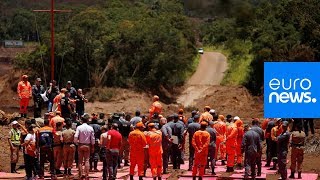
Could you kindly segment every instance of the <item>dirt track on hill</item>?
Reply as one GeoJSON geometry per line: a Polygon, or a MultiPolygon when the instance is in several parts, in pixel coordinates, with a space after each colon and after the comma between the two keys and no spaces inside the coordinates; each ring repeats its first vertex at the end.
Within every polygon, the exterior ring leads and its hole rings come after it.
{"type": "Polygon", "coordinates": [[[228,67],[227,65],[227,61],[226,57],[222,54],[217,52],[205,52],[201,57],[199,64],[196,71],[186,84],[185,89],[182,93],[177,99],[177,103],[179,103],[186,107],[195,105],[195,100],[201,98],[205,96],[205,91],[214,85],[220,85],[223,78],[224,74],[228,67]]]}

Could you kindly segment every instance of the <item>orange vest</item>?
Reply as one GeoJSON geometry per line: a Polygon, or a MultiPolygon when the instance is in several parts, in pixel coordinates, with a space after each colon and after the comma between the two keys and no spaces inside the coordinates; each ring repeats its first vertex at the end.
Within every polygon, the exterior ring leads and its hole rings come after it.
{"type": "Polygon", "coordinates": [[[158,153],[162,154],[163,150],[162,149],[162,135],[161,131],[157,130],[154,130],[147,132],[146,137],[147,143],[149,146],[149,154],[160,154],[158,153]]]}
{"type": "Polygon", "coordinates": [[[17,91],[20,98],[30,98],[32,95],[32,89],[31,84],[27,81],[28,82],[20,81],[18,84],[17,91]]]}

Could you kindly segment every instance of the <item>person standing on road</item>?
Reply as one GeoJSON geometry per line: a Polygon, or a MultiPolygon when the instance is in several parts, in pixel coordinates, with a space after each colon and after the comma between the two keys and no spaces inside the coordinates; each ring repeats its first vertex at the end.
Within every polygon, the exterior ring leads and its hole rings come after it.
{"type": "Polygon", "coordinates": [[[163,152],[162,156],[163,162],[163,174],[167,174],[168,165],[170,153],[170,151],[173,139],[171,138],[172,134],[172,130],[170,126],[170,125],[172,122],[171,121],[166,123],[164,122],[167,120],[163,121],[161,119],[160,123],[162,123],[162,129],[161,127],[162,137],[162,144],[163,152]]]}
{"type": "Polygon", "coordinates": [[[184,140],[184,128],[183,123],[180,123],[179,120],[179,116],[176,114],[175,113],[173,119],[174,119],[173,123],[170,123],[170,124],[172,131],[173,145],[172,143],[171,150],[172,154],[171,158],[173,165],[173,169],[180,169],[180,165],[182,161],[181,158],[182,149],[182,145],[184,140]]]}
{"type": "Polygon", "coordinates": [[[126,115],[125,119],[120,119],[121,125],[122,123],[121,129],[119,129],[120,134],[121,132],[122,138],[122,144],[120,152],[120,164],[124,158],[124,166],[129,166],[129,148],[130,150],[128,139],[129,134],[131,131],[131,126],[130,119],[131,119],[130,115],[126,115]]]}
{"type": "Polygon", "coordinates": [[[218,122],[214,124],[214,128],[216,131],[217,132],[216,137],[216,145],[215,160],[218,160],[218,154],[220,150],[220,155],[219,159],[222,161],[222,165],[225,165],[225,151],[223,147],[224,146],[223,144],[225,140],[226,127],[226,123],[220,118],[218,118],[217,121],[218,122]]]}
{"type": "Polygon", "coordinates": [[[298,173],[298,179],[300,179],[302,178],[301,174],[302,170],[302,166],[304,155],[304,148],[306,136],[304,132],[302,130],[302,125],[298,126],[295,126],[295,130],[294,128],[290,138],[291,154],[291,165],[290,167],[291,171],[291,175],[288,177],[291,178],[295,179],[294,175],[297,169],[298,173]]]}
{"type": "Polygon", "coordinates": [[[195,115],[193,118],[193,122],[188,125],[187,130],[187,131],[189,135],[189,167],[188,171],[192,171],[193,164],[194,160],[194,155],[195,151],[193,146],[192,145],[192,140],[194,133],[200,129],[199,118],[200,118],[199,115],[195,115]]]}
{"type": "Polygon", "coordinates": [[[36,153],[36,136],[32,126],[29,126],[27,130],[28,130],[28,133],[24,140],[24,143],[21,145],[24,147],[25,165],[26,177],[28,178],[25,180],[33,180],[32,173],[34,170],[36,153]]]}
{"type": "Polygon", "coordinates": [[[264,125],[265,127],[265,137],[267,146],[266,151],[266,162],[265,167],[270,167],[271,162],[273,155],[274,154],[272,154],[274,150],[272,150],[272,149],[274,145],[271,135],[271,131],[274,126],[275,126],[275,122],[274,119],[269,119],[266,123],[266,120],[265,120],[263,126],[262,126],[264,129],[264,125]],[[264,124],[268,124],[266,126],[264,124]]]}
{"type": "Polygon", "coordinates": [[[271,170],[277,170],[277,163],[279,162],[278,160],[277,151],[278,147],[277,138],[282,132],[281,122],[281,118],[277,118],[276,121],[275,126],[272,128],[271,133],[272,144],[271,149],[271,155],[273,162],[273,167],[269,169],[271,170]]]}
{"type": "Polygon", "coordinates": [[[234,172],[234,165],[236,152],[237,140],[237,136],[238,134],[236,125],[232,122],[231,121],[229,126],[227,126],[226,133],[226,143],[227,161],[227,171],[225,172],[234,172]]]}
{"type": "Polygon", "coordinates": [[[238,169],[242,169],[243,154],[241,150],[241,145],[244,134],[243,121],[237,116],[235,116],[234,119],[234,123],[237,129],[237,142],[236,151],[237,161],[237,165],[236,165],[238,169]]]}
{"type": "Polygon", "coordinates": [[[216,131],[213,127],[213,123],[215,122],[211,121],[210,120],[209,125],[206,129],[206,130],[210,135],[210,141],[208,154],[208,158],[209,160],[207,164],[209,165],[209,161],[210,163],[211,169],[211,173],[212,175],[216,175],[215,170],[215,160],[216,144],[216,131]]]}
{"type": "Polygon", "coordinates": [[[72,175],[71,172],[72,165],[74,160],[75,150],[76,148],[74,144],[74,139],[75,131],[71,128],[72,126],[72,121],[69,119],[67,119],[66,122],[66,128],[62,133],[63,151],[63,157],[64,171],[64,175],[72,175]]]}
{"type": "Polygon", "coordinates": [[[89,172],[89,160],[91,152],[93,153],[94,149],[95,141],[94,131],[92,127],[87,124],[89,122],[90,116],[89,114],[85,113],[82,117],[82,125],[78,126],[74,137],[74,143],[79,145],[78,146],[79,162],[78,161],[79,170],[79,174],[80,178],[88,178],[89,172]],[[84,169],[84,175],[83,172],[83,165],[85,166],[84,169]]]}
{"type": "Polygon", "coordinates": [[[27,108],[29,104],[29,101],[32,97],[32,88],[30,82],[28,81],[28,77],[27,75],[23,75],[22,77],[22,81],[19,82],[17,88],[18,98],[19,96],[20,102],[20,111],[21,117],[27,118],[27,108]]]}
{"type": "Polygon", "coordinates": [[[279,168],[278,172],[280,173],[281,177],[282,180],[288,179],[287,178],[287,170],[286,166],[287,160],[288,148],[290,137],[290,133],[287,131],[288,127],[288,122],[286,121],[284,121],[281,126],[281,128],[282,130],[280,135],[276,137],[277,147],[277,156],[279,168]]]}
{"type": "Polygon", "coordinates": [[[95,142],[93,152],[91,152],[89,161],[90,165],[90,170],[88,171],[92,172],[92,171],[96,172],[100,171],[97,169],[99,158],[99,154],[100,148],[99,143],[101,132],[101,127],[102,126],[98,125],[98,121],[96,117],[94,116],[93,116],[89,125],[90,126],[93,128],[94,132],[95,142]]]}
{"type": "Polygon", "coordinates": [[[113,123],[111,127],[111,130],[109,130],[107,135],[108,135],[106,148],[107,152],[107,162],[108,168],[109,180],[115,180],[117,177],[118,161],[120,157],[120,155],[119,153],[121,148],[122,140],[122,136],[119,132],[118,125],[119,124],[113,123]]]}
{"type": "Polygon", "coordinates": [[[12,127],[10,131],[9,130],[8,142],[10,146],[10,150],[11,166],[11,173],[17,173],[16,169],[16,165],[19,160],[19,149],[21,144],[20,140],[21,136],[21,133],[19,129],[17,128],[21,125],[16,121],[14,121],[11,123],[12,127]]]}
{"type": "Polygon", "coordinates": [[[258,167],[257,175],[258,177],[261,176],[262,164],[262,144],[264,140],[264,134],[263,130],[259,127],[259,119],[253,119],[252,121],[252,125],[251,130],[256,132],[257,133],[258,133],[260,141],[260,145],[261,145],[260,151],[258,151],[258,157],[256,159],[257,169],[258,167]]]}
{"type": "Polygon", "coordinates": [[[249,174],[252,177],[250,178],[255,179],[256,175],[256,162],[259,155],[258,155],[261,150],[260,137],[260,135],[252,129],[248,130],[248,127],[246,127],[246,132],[245,132],[241,146],[242,153],[245,153],[245,159],[244,163],[245,169],[245,174],[244,178],[247,179],[249,178],[249,174]],[[251,172],[251,174],[248,173],[251,172]]]}
{"type": "Polygon", "coordinates": [[[41,79],[39,78],[37,78],[35,83],[36,84],[32,86],[32,94],[34,102],[34,118],[42,117],[41,116],[41,111],[43,103],[43,99],[40,95],[45,93],[45,89],[41,83],[41,79]]]}
{"type": "Polygon", "coordinates": [[[108,134],[108,129],[106,125],[105,125],[101,127],[100,145],[100,157],[103,163],[103,167],[102,172],[103,172],[102,176],[103,180],[107,180],[108,173],[107,158],[107,149],[106,151],[107,146],[108,134]]]}
{"type": "Polygon", "coordinates": [[[195,151],[195,156],[194,163],[192,171],[192,175],[194,180],[196,179],[196,176],[199,171],[199,180],[202,180],[202,178],[205,172],[205,167],[207,163],[208,152],[209,148],[210,140],[210,135],[206,130],[208,124],[206,121],[202,121],[201,123],[200,130],[196,131],[192,139],[192,146],[194,147],[195,151]]]}
{"type": "Polygon", "coordinates": [[[162,135],[161,131],[156,129],[154,123],[149,123],[148,126],[149,130],[146,135],[147,145],[148,143],[149,149],[148,147],[149,155],[149,161],[151,169],[153,179],[156,180],[158,177],[158,180],[161,180],[162,166],[162,152],[163,154],[162,147],[162,135]]]}
{"type": "Polygon", "coordinates": [[[63,124],[62,122],[58,122],[56,125],[55,133],[53,135],[53,149],[54,155],[55,171],[57,175],[63,174],[62,173],[60,170],[61,165],[62,167],[63,157],[63,145],[61,139],[62,141],[62,132],[63,124]]]}
{"type": "Polygon", "coordinates": [[[57,85],[56,87],[56,81],[54,80],[53,79],[50,83],[48,88],[47,89],[48,106],[48,112],[51,112],[52,111],[53,103],[54,98],[59,94],[59,89],[57,85]]]}
{"type": "Polygon", "coordinates": [[[138,172],[139,180],[143,180],[144,170],[145,152],[145,148],[147,144],[146,138],[143,132],[144,128],[145,128],[143,123],[142,122],[138,122],[140,123],[137,123],[134,131],[130,132],[128,139],[130,147],[130,180],[133,180],[135,166],[137,165],[138,167],[138,172]]]}

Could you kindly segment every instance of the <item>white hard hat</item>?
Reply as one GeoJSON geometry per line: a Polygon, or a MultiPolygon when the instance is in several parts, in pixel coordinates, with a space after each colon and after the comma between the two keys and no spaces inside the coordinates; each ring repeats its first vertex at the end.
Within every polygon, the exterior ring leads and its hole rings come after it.
{"type": "Polygon", "coordinates": [[[208,112],[211,113],[215,113],[215,111],[216,110],[212,109],[208,112]]]}
{"type": "Polygon", "coordinates": [[[19,123],[17,121],[13,121],[12,124],[13,125],[15,125],[19,123]]]}
{"type": "Polygon", "coordinates": [[[236,117],[235,115],[234,120],[240,120],[240,119],[237,115],[236,117]]]}

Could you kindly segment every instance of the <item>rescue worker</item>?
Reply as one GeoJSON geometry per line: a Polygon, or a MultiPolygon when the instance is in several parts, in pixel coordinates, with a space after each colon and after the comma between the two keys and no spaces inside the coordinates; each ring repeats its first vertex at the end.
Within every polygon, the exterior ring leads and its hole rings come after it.
{"type": "Polygon", "coordinates": [[[227,168],[226,172],[233,172],[234,170],[234,165],[236,152],[237,142],[237,136],[238,134],[236,125],[235,125],[232,121],[228,127],[227,125],[226,134],[226,143],[227,161],[227,168]]]}
{"type": "Polygon", "coordinates": [[[260,137],[260,136],[258,133],[251,129],[245,128],[246,129],[241,146],[242,153],[245,153],[245,159],[244,163],[245,167],[245,174],[244,178],[247,179],[249,178],[249,174],[252,177],[250,178],[255,179],[256,173],[256,159],[257,159],[259,155],[258,155],[261,150],[260,137]],[[251,172],[251,174],[248,173],[251,172]]]}
{"type": "Polygon", "coordinates": [[[213,175],[216,175],[215,170],[215,160],[216,144],[216,133],[217,133],[215,129],[213,127],[214,122],[210,120],[209,125],[206,129],[206,130],[210,135],[210,141],[208,155],[208,160],[209,158],[208,164],[208,166],[210,161],[211,170],[211,174],[213,175]]]}
{"type": "Polygon", "coordinates": [[[210,140],[210,135],[206,130],[208,124],[207,122],[203,120],[201,123],[200,130],[196,131],[192,139],[192,146],[194,147],[195,151],[195,156],[194,163],[193,167],[192,172],[193,179],[196,179],[196,176],[199,171],[199,180],[202,180],[202,178],[205,172],[205,167],[207,163],[208,152],[209,148],[210,140]]]}
{"type": "Polygon", "coordinates": [[[199,115],[195,115],[193,119],[193,122],[188,125],[187,130],[187,131],[189,135],[189,167],[188,171],[192,171],[193,164],[194,160],[194,155],[195,151],[193,146],[192,145],[192,140],[194,133],[200,129],[199,118],[200,118],[199,115]]]}
{"type": "Polygon", "coordinates": [[[290,134],[287,130],[288,126],[288,122],[286,121],[285,120],[282,124],[281,128],[282,130],[281,134],[276,138],[277,145],[278,161],[279,168],[278,172],[280,173],[281,177],[282,180],[288,179],[287,178],[287,170],[286,165],[287,161],[288,147],[290,138],[290,134]]]}
{"type": "MultiPolygon", "coordinates": [[[[122,123],[121,129],[119,129],[120,134],[121,132],[122,138],[122,143],[120,153],[120,161],[121,163],[123,158],[124,160],[124,166],[129,166],[129,148],[130,150],[128,139],[129,134],[131,131],[131,126],[130,119],[131,119],[130,115],[126,115],[126,118],[124,119],[120,119],[121,125],[122,123]]],[[[120,164],[119,165],[120,167],[120,164]]]]}
{"type": "Polygon", "coordinates": [[[155,95],[153,98],[153,103],[150,109],[149,110],[149,114],[150,112],[149,118],[151,119],[154,113],[156,113],[161,114],[162,112],[162,106],[160,102],[159,101],[159,96],[155,95]]]}
{"type": "Polygon", "coordinates": [[[56,129],[56,125],[58,122],[62,122],[60,123],[64,124],[65,120],[62,116],[61,118],[61,112],[60,111],[56,111],[56,117],[55,115],[52,119],[51,117],[50,126],[54,129],[56,129]]]}
{"type": "Polygon", "coordinates": [[[304,148],[306,136],[304,132],[302,130],[302,125],[298,126],[295,126],[295,130],[294,128],[290,138],[291,154],[291,167],[290,165],[291,172],[291,176],[290,174],[289,178],[295,178],[294,175],[297,169],[298,173],[298,179],[300,179],[302,178],[301,174],[302,170],[302,166],[304,154],[304,148]]]}
{"type": "Polygon", "coordinates": [[[59,94],[59,89],[57,85],[56,87],[56,81],[54,80],[53,79],[50,83],[48,88],[47,89],[48,106],[48,112],[51,112],[52,111],[53,103],[54,98],[59,94]]]}
{"type": "Polygon", "coordinates": [[[72,175],[71,170],[74,159],[75,151],[76,148],[74,144],[74,139],[75,131],[71,128],[72,126],[72,121],[69,119],[67,119],[66,122],[66,129],[62,131],[62,135],[63,151],[63,157],[64,171],[64,175],[72,175]]]}
{"type": "Polygon", "coordinates": [[[64,94],[64,98],[63,96],[60,101],[61,115],[64,118],[69,118],[71,117],[71,113],[73,112],[71,105],[71,99],[69,98],[70,96],[70,94],[67,90],[64,94]]]}
{"type": "Polygon", "coordinates": [[[191,113],[191,116],[188,120],[186,126],[187,126],[192,123],[193,123],[194,116],[197,114],[197,111],[193,110],[191,113]]]}
{"type": "Polygon", "coordinates": [[[145,134],[144,136],[143,129],[145,128],[143,123],[142,122],[138,122],[136,125],[135,130],[131,132],[130,133],[128,139],[130,147],[130,180],[133,180],[135,166],[137,165],[138,167],[138,175],[140,180],[144,179],[142,178],[144,174],[144,160],[145,148],[147,144],[145,134]]]}
{"type": "Polygon", "coordinates": [[[85,113],[82,117],[82,125],[81,125],[76,128],[76,132],[74,136],[74,143],[79,145],[78,146],[79,162],[78,161],[79,170],[79,174],[80,178],[88,178],[89,172],[89,162],[90,154],[94,152],[95,139],[94,132],[93,128],[87,124],[89,122],[90,116],[89,114],[85,113]],[[84,175],[82,166],[84,165],[85,166],[84,171],[84,175]]]}
{"type": "Polygon", "coordinates": [[[50,165],[50,168],[51,178],[54,178],[55,176],[55,169],[53,149],[53,135],[55,132],[55,130],[51,127],[49,127],[49,120],[45,119],[44,122],[44,127],[41,127],[38,131],[37,135],[38,143],[40,151],[40,163],[39,178],[44,178],[44,163],[48,161],[49,161],[50,165]]]}
{"type": "Polygon", "coordinates": [[[161,127],[162,137],[162,144],[163,152],[162,156],[163,162],[163,174],[167,174],[168,164],[170,152],[171,147],[173,139],[171,138],[172,134],[172,130],[170,126],[171,122],[172,121],[165,123],[165,121],[160,121],[161,124],[162,122],[162,129],[161,127]]]}
{"type": "Polygon", "coordinates": [[[148,146],[149,154],[149,161],[151,169],[153,179],[156,180],[158,177],[158,180],[161,180],[162,166],[162,152],[163,154],[162,147],[162,135],[161,131],[156,129],[155,126],[155,124],[151,123],[149,123],[148,126],[149,130],[147,133],[146,138],[148,146]]]}
{"type": "Polygon", "coordinates": [[[62,130],[63,124],[60,122],[59,121],[56,125],[55,133],[53,135],[53,149],[54,155],[55,171],[57,175],[62,174],[61,170],[60,172],[60,167],[62,166],[63,158],[63,145],[61,140],[62,138],[62,130]]]}
{"type": "Polygon", "coordinates": [[[142,121],[142,118],[140,117],[141,113],[139,110],[136,110],[135,114],[135,118],[134,116],[130,121],[132,127],[136,127],[135,126],[137,123],[142,121]]]}
{"type": "Polygon", "coordinates": [[[215,116],[216,115],[216,111],[213,109],[212,109],[208,112],[213,116],[215,116]]]}
{"type": "Polygon", "coordinates": [[[29,104],[29,101],[32,97],[32,89],[31,85],[28,80],[28,76],[27,75],[23,75],[22,77],[22,81],[19,82],[17,87],[17,91],[20,101],[20,111],[21,117],[27,118],[27,108],[29,104]]]}
{"type": "Polygon", "coordinates": [[[107,159],[106,155],[107,157],[107,151],[106,149],[107,145],[108,133],[108,129],[106,125],[105,125],[101,127],[100,145],[100,157],[103,163],[103,170],[102,168],[103,175],[102,173],[103,180],[107,180],[108,172],[107,159]]]}
{"type": "Polygon", "coordinates": [[[61,113],[61,106],[60,102],[61,104],[61,99],[65,96],[65,92],[68,91],[64,88],[62,88],[60,92],[53,100],[53,105],[52,110],[53,112],[60,111],[61,113]]]}
{"type": "Polygon", "coordinates": [[[274,150],[272,150],[273,146],[276,150],[276,145],[273,141],[271,137],[271,131],[272,129],[275,125],[275,120],[273,119],[269,119],[269,120],[266,127],[265,132],[265,137],[267,146],[266,153],[266,162],[265,167],[270,167],[271,162],[272,158],[273,156],[274,158],[274,150]]]}
{"type": "Polygon", "coordinates": [[[20,124],[16,121],[14,121],[11,123],[12,127],[10,131],[9,130],[8,142],[10,147],[10,151],[11,167],[11,173],[17,173],[16,168],[16,164],[18,163],[19,159],[19,149],[21,144],[20,140],[21,136],[21,131],[19,130],[20,124]]]}
{"type": "Polygon", "coordinates": [[[156,111],[153,115],[151,120],[146,123],[147,126],[149,123],[154,123],[156,129],[161,129],[160,124],[160,118],[158,113],[156,111]]]}
{"type": "Polygon", "coordinates": [[[184,139],[184,128],[183,123],[179,122],[179,116],[176,114],[174,114],[173,119],[174,120],[173,123],[170,123],[170,126],[172,130],[172,133],[173,143],[171,147],[171,158],[173,165],[173,169],[180,169],[180,165],[182,161],[181,159],[182,147],[184,139]]]}
{"type": "Polygon", "coordinates": [[[234,122],[236,126],[237,130],[237,148],[236,146],[237,165],[236,165],[238,169],[242,169],[243,154],[241,150],[241,145],[244,134],[243,121],[237,116],[234,117],[234,122]]]}
{"type": "Polygon", "coordinates": [[[260,151],[258,151],[258,155],[256,159],[257,169],[258,167],[257,175],[258,177],[261,176],[262,164],[261,160],[262,158],[262,144],[264,140],[264,133],[262,129],[258,126],[259,124],[259,119],[253,119],[252,121],[252,125],[251,130],[256,132],[257,133],[258,133],[260,141],[260,145],[261,145],[260,151]]]}
{"type": "Polygon", "coordinates": [[[120,155],[119,153],[121,148],[122,140],[122,136],[119,132],[118,125],[119,124],[113,123],[110,130],[108,132],[108,136],[106,148],[107,152],[107,164],[108,168],[109,180],[115,180],[117,176],[118,162],[120,155]]]}
{"type": "Polygon", "coordinates": [[[183,115],[184,111],[183,109],[179,109],[178,114],[180,122],[181,121],[185,124],[187,124],[187,120],[185,116],[183,115]]]}
{"type": "Polygon", "coordinates": [[[273,162],[273,167],[269,169],[271,170],[277,170],[277,162],[278,164],[277,153],[278,145],[276,141],[276,138],[282,133],[281,122],[281,118],[277,118],[276,121],[275,127],[272,128],[271,133],[272,144],[271,145],[271,155],[273,162]]]}
{"type": "Polygon", "coordinates": [[[200,124],[203,120],[206,120],[208,122],[213,120],[213,116],[209,113],[210,109],[211,109],[210,106],[205,106],[204,110],[205,112],[201,114],[199,121],[200,124]]]}
{"type": "Polygon", "coordinates": [[[94,132],[95,142],[93,152],[91,152],[89,161],[90,165],[90,172],[94,171],[95,172],[99,172],[99,170],[97,169],[99,158],[99,153],[100,149],[99,142],[101,133],[100,129],[101,129],[100,125],[98,125],[98,122],[96,117],[92,117],[91,123],[88,125],[91,126],[93,128],[94,132]]]}
{"type": "Polygon", "coordinates": [[[34,102],[34,118],[42,117],[41,116],[41,111],[43,103],[43,98],[42,100],[41,94],[43,94],[45,93],[45,89],[41,83],[41,79],[39,78],[37,78],[35,83],[36,84],[32,86],[32,94],[34,102]]]}
{"type": "Polygon", "coordinates": [[[225,142],[226,124],[223,120],[222,117],[217,119],[217,123],[214,124],[214,128],[216,131],[217,132],[216,137],[216,146],[215,159],[218,160],[218,154],[220,150],[220,155],[219,159],[222,161],[222,165],[225,165],[225,151],[223,147],[224,146],[223,143],[225,142]]]}
{"type": "Polygon", "coordinates": [[[85,106],[84,104],[88,102],[88,100],[84,95],[82,91],[82,89],[78,89],[77,92],[77,93],[74,97],[75,102],[76,106],[76,112],[80,117],[84,114],[85,110],[85,106]]]}
{"type": "Polygon", "coordinates": [[[24,155],[26,176],[26,180],[33,180],[32,174],[35,170],[34,166],[35,166],[36,147],[36,142],[37,142],[35,133],[32,126],[27,127],[28,133],[22,143],[21,146],[24,147],[24,155]]]}

